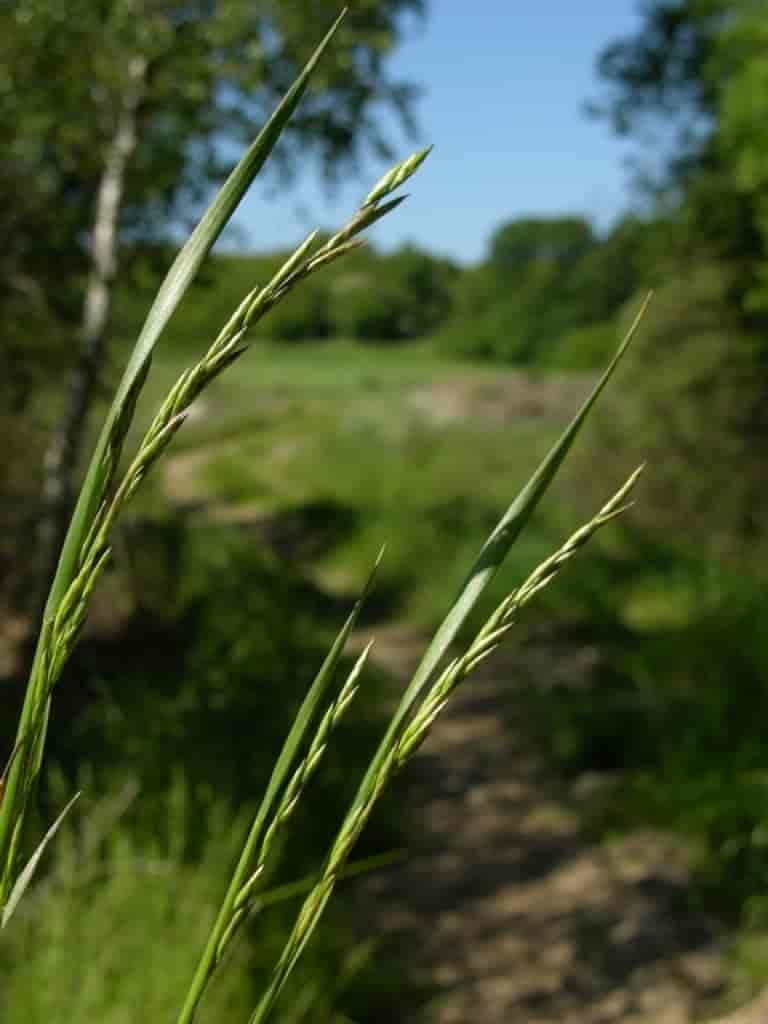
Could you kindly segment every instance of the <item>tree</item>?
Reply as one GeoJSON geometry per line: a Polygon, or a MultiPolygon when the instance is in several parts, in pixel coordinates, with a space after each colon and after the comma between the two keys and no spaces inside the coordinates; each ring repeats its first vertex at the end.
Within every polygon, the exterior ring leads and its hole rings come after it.
{"type": "Polygon", "coordinates": [[[584,321],[581,293],[576,287],[580,265],[598,244],[590,225],[580,217],[566,216],[549,218],[521,218],[502,224],[489,239],[486,262],[465,274],[457,291],[455,321],[442,337],[443,344],[454,351],[474,357],[526,364],[545,362],[561,337],[584,321]]]}
{"type": "MultiPolygon", "coordinates": [[[[88,413],[102,373],[120,241],[157,240],[157,225],[184,215],[226,168],[227,142],[252,133],[290,83],[338,9],[336,0],[301,0],[291,4],[255,0],[75,0],[65,5],[48,0],[15,0],[0,9],[0,118],[17,129],[4,143],[0,188],[0,225],[5,243],[0,261],[0,309],[7,323],[24,324],[32,317],[51,329],[51,350],[62,365],[61,350],[77,352],[67,393],[45,460],[41,547],[42,577],[48,576],[67,519],[71,482],[88,413]]],[[[285,176],[313,153],[331,178],[371,148],[377,152],[387,147],[377,116],[383,107],[394,108],[408,124],[412,87],[389,78],[385,61],[401,37],[404,13],[423,13],[424,0],[360,0],[349,13],[335,41],[334,55],[318,72],[279,153],[277,166],[285,176]]],[[[26,359],[27,337],[37,333],[23,328],[3,334],[3,370],[26,359]]],[[[30,403],[36,381],[30,372],[8,400],[20,408],[30,403]]]]}
{"type": "Polygon", "coordinates": [[[663,125],[668,140],[672,128],[672,141],[668,171],[674,175],[684,175],[700,164],[711,138],[718,103],[719,85],[714,59],[719,32],[739,1],[732,0],[651,0],[645,7],[643,22],[637,33],[617,41],[605,48],[598,58],[598,72],[608,87],[606,100],[592,107],[596,113],[608,117],[619,134],[639,134],[649,126],[663,125]]]}
{"type": "Polygon", "coordinates": [[[768,8],[754,0],[655,0],[647,4],[640,32],[609,47],[600,58],[599,69],[608,85],[608,98],[602,109],[621,133],[641,133],[650,120],[664,123],[671,114],[677,127],[660,185],[656,216],[644,233],[643,258],[647,278],[659,289],[639,344],[644,367],[664,361],[664,374],[647,374],[628,392],[632,399],[609,417],[613,443],[635,438],[651,460],[656,462],[657,501],[648,503],[650,525],[662,523],[704,548],[753,552],[764,516],[768,343],[768,207],[764,197],[768,182],[764,50],[768,35],[768,8]]]}
{"type": "Polygon", "coordinates": [[[768,223],[763,196],[768,173],[764,171],[766,101],[765,96],[764,44],[768,28],[768,10],[755,0],[655,0],[648,2],[640,31],[607,47],[600,56],[597,69],[607,86],[607,98],[596,110],[609,118],[618,133],[641,136],[647,152],[646,127],[662,125],[665,141],[654,148],[665,151],[668,158],[654,188],[676,220],[674,250],[679,262],[688,263],[699,257],[727,262],[737,268],[733,296],[749,329],[763,328],[762,314],[768,303],[763,282],[768,282],[768,223]]]}
{"type": "Polygon", "coordinates": [[[545,218],[524,218],[505,223],[495,231],[489,243],[488,259],[491,266],[507,284],[528,279],[536,267],[553,271],[558,274],[570,272],[578,261],[594,246],[595,242],[591,226],[581,218],[572,216],[545,218]]]}
{"type": "Polygon", "coordinates": [[[438,257],[407,243],[388,255],[369,250],[366,258],[359,260],[353,270],[340,266],[330,278],[332,298],[331,317],[335,333],[348,338],[377,341],[407,341],[425,337],[434,331],[449,316],[453,295],[453,286],[458,270],[451,261],[438,257]]]}
{"type": "Polygon", "coordinates": [[[719,52],[723,73],[728,75],[723,81],[719,107],[718,151],[723,161],[732,171],[736,191],[754,214],[754,227],[759,247],[759,259],[754,275],[754,282],[747,295],[748,308],[755,312],[768,313],[768,69],[764,60],[768,41],[768,12],[755,6],[725,28],[719,41],[719,52]]]}

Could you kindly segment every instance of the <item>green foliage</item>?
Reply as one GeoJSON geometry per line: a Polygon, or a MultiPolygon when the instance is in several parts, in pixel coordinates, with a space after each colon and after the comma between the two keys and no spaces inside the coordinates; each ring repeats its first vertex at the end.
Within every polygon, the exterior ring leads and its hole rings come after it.
{"type": "MultiPolygon", "coordinates": [[[[608,323],[649,274],[644,271],[652,228],[636,219],[627,216],[602,239],[594,238],[588,225],[577,218],[514,221],[498,230],[489,244],[489,258],[477,267],[463,269],[410,245],[386,254],[367,248],[310,280],[292,300],[271,311],[257,329],[259,336],[275,341],[308,341],[331,337],[369,341],[412,341],[436,334],[441,351],[467,358],[567,368],[596,368],[610,356],[617,332],[609,337],[608,323]],[[570,334],[584,330],[573,342],[579,354],[569,358],[570,334]]],[[[175,316],[172,326],[172,343],[180,348],[213,335],[226,312],[245,290],[270,278],[287,254],[279,253],[257,256],[219,256],[212,261],[196,291],[197,301],[175,316]]],[[[117,324],[120,335],[131,337],[139,305],[131,290],[121,289],[117,306],[117,324]]],[[[134,280],[147,295],[153,281],[153,270],[146,264],[134,280]]]]}
{"type": "Polygon", "coordinates": [[[604,363],[614,346],[618,328],[617,323],[609,321],[592,323],[567,332],[560,337],[553,349],[548,355],[544,364],[548,369],[565,370],[592,370],[604,363]]]}
{"type": "MultiPolygon", "coordinates": [[[[500,351],[519,362],[534,364],[547,358],[547,352],[564,332],[578,325],[580,318],[577,303],[580,298],[573,287],[573,276],[580,262],[596,244],[589,224],[577,218],[559,218],[547,220],[528,219],[512,222],[497,229],[489,243],[489,270],[496,278],[498,293],[505,298],[500,302],[501,318],[495,325],[499,330],[500,351]],[[503,340],[504,332],[512,330],[508,341],[503,340]]],[[[489,316],[494,317],[493,306],[489,316]]]]}
{"type": "Polygon", "coordinates": [[[745,0],[652,0],[645,7],[640,28],[635,34],[612,43],[599,55],[598,70],[608,86],[607,98],[596,108],[598,112],[610,118],[614,128],[620,133],[641,132],[654,119],[665,118],[667,134],[671,125],[675,131],[675,145],[669,170],[675,175],[686,175],[700,160],[709,143],[712,124],[710,118],[717,109],[721,68],[716,67],[714,56],[718,35],[734,9],[745,5],[745,0]]]}
{"type": "Polygon", "coordinates": [[[582,627],[601,652],[598,669],[586,686],[527,695],[534,708],[540,742],[568,773],[605,772],[612,781],[598,810],[603,827],[624,829],[649,824],[675,830],[688,838],[695,870],[692,896],[732,922],[762,927],[768,919],[765,826],[768,813],[760,722],[766,711],[766,650],[760,624],[765,616],[766,581],[759,568],[765,549],[764,378],[764,344],[746,331],[740,306],[738,271],[699,252],[698,261],[675,273],[675,245],[681,245],[680,220],[663,224],[656,241],[668,240],[663,280],[638,347],[638,362],[628,369],[622,402],[609,400],[597,417],[593,444],[574,463],[575,480],[591,472],[597,458],[615,473],[627,453],[643,454],[652,466],[617,563],[593,566],[579,582],[587,590],[583,613],[594,625],[582,627]]]}
{"type": "MultiPolygon", "coordinates": [[[[654,300],[621,396],[599,410],[591,442],[573,462],[569,485],[574,501],[583,503],[596,467],[615,475],[626,458],[646,458],[652,469],[621,536],[577,577],[566,605],[553,604],[549,647],[572,649],[573,639],[595,654],[592,667],[551,688],[534,681],[518,693],[543,751],[567,776],[591,782],[593,825],[609,832],[653,825],[685,836],[694,868],[690,896],[737,927],[766,928],[768,861],[765,755],[761,724],[767,709],[765,628],[766,468],[764,269],[767,251],[761,199],[763,38],[768,21],[763,5],[740,0],[654,0],[644,6],[639,32],[606,49],[599,66],[607,87],[603,109],[619,132],[637,133],[647,156],[651,128],[661,126],[666,164],[647,198],[645,219],[628,218],[584,257],[576,275],[584,321],[560,340],[550,364],[586,366],[606,342],[610,320],[624,320],[621,304],[641,284],[655,287],[654,300]]],[[[753,978],[765,983],[764,949],[752,965],[753,978]]]]}
{"type": "MultiPolygon", "coordinates": [[[[487,258],[481,265],[466,272],[456,286],[455,318],[439,333],[439,345],[450,353],[483,359],[527,365],[559,365],[563,336],[581,327],[610,319],[638,285],[637,255],[639,228],[630,220],[620,223],[605,240],[598,240],[585,220],[573,217],[551,218],[525,218],[500,226],[489,241],[487,258]]],[[[588,366],[599,366],[599,359],[588,366]]]]}
{"type": "MultiPolygon", "coordinates": [[[[768,256],[760,154],[765,131],[761,108],[763,66],[761,41],[768,25],[768,13],[750,0],[655,0],[647,5],[639,32],[608,47],[601,55],[599,69],[608,86],[608,98],[601,108],[621,133],[638,132],[647,151],[649,125],[662,124],[670,159],[656,190],[667,196],[667,208],[675,210],[674,246],[685,267],[705,249],[711,257],[728,262],[736,270],[735,295],[744,316],[762,329],[766,321],[762,297],[768,256]],[[670,121],[678,127],[672,148],[668,143],[670,121]]],[[[657,253],[664,261],[669,255],[662,247],[657,253]]]]}
{"type": "MultiPolygon", "coordinates": [[[[238,0],[227,3],[115,0],[96,5],[80,0],[65,11],[49,0],[22,0],[2,11],[0,106],[8,122],[18,126],[3,170],[24,182],[23,200],[50,209],[66,189],[68,204],[60,208],[55,228],[70,245],[78,237],[74,227],[88,223],[89,187],[98,173],[128,72],[129,57],[139,54],[148,60],[146,92],[140,112],[138,149],[131,173],[125,224],[154,235],[158,227],[149,228],[159,207],[187,200],[221,175],[221,139],[240,141],[252,135],[253,125],[263,121],[309,57],[321,34],[340,12],[333,2],[267,7],[238,0]]],[[[303,160],[309,147],[321,156],[328,170],[369,146],[380,147],[385,143],[370,106],[383,103],[406,116],[412,91],[387,76],[387,57],[400,39],[402,13],[422,11],[420,0],[358,3],[341,28],[333,56],[312,85],[307,103],[289,125],[280,169],[285,173],[300,147],[303,160]]]]}
{"type": "MultiPolygon", "coordinates": [[[[222,800],[205,821],[210,838],[197,862],[184,860],[189,820],[179,821],[181,789],[176,787],[165,833],[154,840],[139,840],[118,816],[137,795],[127,780],[122,789],[94,803],[92,796],[80,827],[66,826],[54,846],[45,879],[22,908],[5,943],[0,990],[0,1011],[4,1018],[42,1021],[123,1022],[145,1013],[149,1019],[171,1017],[178,1003],[178,987],[183,986],[219,895],[219,874],[233,857],[243,822],[233,822],[222,800]]],[[[252,984],[244,970],[233,970],[211,1000],[212,1013],[242,1014],[251,999],[252,984]]],[[[249,959],[258,951],[249,943],[238,952],[249,959]]]]}
{"type": "MultiPolygon", "coordinates": [[[[330,266],[302,285],[289,302],[276,306],[256,328],[257,336],[278,342],[314,341],[328,337],[370,341],[414,341],[428,336],[450,316],[455,282],[461,274],[455,265],[409,245],[387,255],[367,246],[340,264],[330,266]]],[[[258,255],[218,255],[211,261],[194,290],[195,301],[179,311],[172,323],[172,343],[180,349],[198,347],[217,333],[228,314],[248,290],[269,280],[288,256],[287,252],[258,255]]],[[[141,309],[158,281],[152,253],[143,257],[130,286],[119,288],[116,312],[116,332],[127,340],[134,335],[141,309]]]]}
{"type": "Polygon", "coordinates": [[[609,401],[598,420],[591,460],[598,451],[609,466],[616,451],[642,453],[655,466],[641,506],[634,521],[659,539],[665,533],[711,557],[721,557],[726,551],[747,550],[759,536],[766,515],[764,462],[758,439],[765,429],[763,347],[745,332],[730,299],[732,288],[729,268],[713,263],[700,263],[678,278],[670,278],[654,296],[653,311],[638,346],[638,362],[628,371],[627,390],[621,402],[609,401]],[[663,364],[665,372],[649,374],[646,368],[663,364]]]}
{"type": "MultiPolygon", "coordinates": [[[[27,534],[42,502],[40,480],[28,468],[40,464],[52,438],[65,437],[64,420],[73,421],[78,388],[60,388],[61,375],[77,368],[87,380],[107,376],[101,326],[90,339],[93,350],[80,361],[85,339],[85,295],[98,277],[105,290],[97,306],[108,316],[112,284],[119,264],[123,289],[129,291],[132,258],[145,244],[169,240],[231,168],[233,151],[253,135],[298,73],[341,6],[333,0],[257,5],[248,0],[76,0],[63,6],[55,0],[20,0],[0,6],[0,119],[13,128],[4,133],[0,166],[0,427],[7,442],[0,466],[0,485],[6,483],[15,500],[4,503],[0,555],[1,598],[33,592],[34,560],[11,571],[6,550],[27,534]],[[94,274],[96,217],[102,242],[114,234],[119,252],[102,252],[99,273],[94,274]]],[[[381,115],[385,110],[410,127],[414,89],[389,71],[390,57],[402,37],[405,16],[424,14],[423,0],[363,0],[350,10],[336,38],[336,48],[309,87],[304,104],[289,124],[269,172],[282,183],[311,158],[331,179],[353,167],[364,154],[389,152],[381,115]]],[[[67,450],[54,490],[74,491],[76,453],[67,450]]],[[[322,313],[317,291],[310,286],[301,323],[322,313]]],[[[281,313],[275,329],[291,339],[305,329],[281,313]]],[[[70,449],[78,449],[83,427],[71,430],[70,449]]],[[[89,408],[89,388],[81,388],[89,408]]]]}
{"type": "Polygon", "coordinates": [[[514,286],[527,280],[531,272],[537,268],[550,268],[567,274],[592,247],[594,240],[591,228],[584,220],[574,217],[556,218],[524,218],[512,221],[497,228],[490,239],[488,251],[488,262],[499,278],[514,286]]]}
{"type": "Polygon", "coordinates": [[[580,685],[522,694],[531,712],[535,735],[556,763],[568,773],[603,773],[608,785],[592,809],[603,828],[624,829],[650,824],[683,833],[690,842],[695,875],[692,898],[702,899],[723,917],[764,927],[768,920],[766,836],[768,796],[762,723],[768,710],[768,648],[765,641],[766,588],[764,574],[744,563],[728,571],[681,558],[676,551],[647,545],[640,550],[647,568],[642,579],[626,561],[616,586],[617,568],[608,566],[596,591],[603,621],[591,610],[593,627],[585,627],[602,652],[596,670],[580,685]],[[643,616],[643,628],[617,625],[617,610],[640,619],[638,588],[644,588],[643,603],[650,608],[652,584],[658,601],[671,605],[662,618],[643,616]]]}
{"type": "MultiPolygon", "coordinates": [[[[291,254],[287,251],[258,256],[221,255],[212,260],[203,280],[196,289],[195,300],[182,310],[173,325],[173,343],[182,349],[188,346],[199,348],[215,335],[242,297],[257,285],[264,286],[291,254]]],[[[322,339],[329,334],[329,276],[333,273],[330,269],[307,281],[292,297],[291,301],[277,305],[255,329],[256,336],[287,342],[322,339]]]]}
{"type": "Polygon", "coordinates": [[[367,259],[358,259],[354,269],[343,276],[338,273],[333,284],[333,303],[332,316],[335,333],[340,336],[375,341],[413,340],[429,335],[448,317],[451,308],[453,283],[458,273],[457,268],[447,260],[440,259],[413,246],[407,245],[389,255],[369,254],[367,259]]]}
{"type": "MultiPolygon", "coordinates": [[[[52,738],[52,757],[74,769],[83,749],[98,763],[134,764],[143,788],[142,815],[149,821],[151,796],[164,790],[169,764],[186,763],[188,750],[196,753],[186,769],[192,796],[204,802],[223,792],[237,804],[255,799],[254,782],[264,778],[304,692],[323,659],[331,625],[339,620],[335,603],[326,601],[283,563],[265,555],[247,535],[239,538],[224,527],[186,529],[172,521],[141,526],[141,545],[121,585],[119,576],[112,581],[113,602],[133,609],[111,635],[82,646],[75,655],[62,682],[63,702],[52,738]],[[254,743],[254,722],[260,723],[258,743],[254,743]],[[125,590],[134,579],[136,589],[125,590]]],[[[356,749],[363,749],[379,716],[374,685],[352,715],[351,747],[339,756],[354,761],[356,749]]],[[[316,798],[331,818],[343,795],[332,787],[342,780],[334,754],[327,767],[331,777],[316,798]]],[[[305,851],[317,846],[317,842],[298,844],[305,851]]]]}
{"type": "MultiPolygon", "coordinates": [[[[657,254],[648,252],[653,245],[654,231],[652,221],[644,221],[633,215],[626,215],[617,221],[608,233],[585,251],[574,267],[569,283],[574,308],[574,322],[580,320],[586,327],[603,323],[613,318],[631,297],[658,279],[650,273],[657,254]]],[[[556,284],[554,288],[554,301],[558,301],[559,290],[556,284]]],[[[602,365],[602,356],[593,366],[602,365]]]]}
{"type": "Polygon", "coordinates": [[[723,160],[732,169],[737,192],[744,203],[754,210],[755,243],[757,262],[754,272],[754,281],[746,296],[747,309],[764,317],[768,310],[768,203],[765,197],[768,184],[768,135],[766,131],[768,116],[768,79],[764,60],[765,46],[768,39],[768,15],[754,6],[744,5],[743,13],[731,20],[719,39],[718,58],[725,71],[718,112],[719,116],[717,144],[723,160]]]}
{"type": "Polygon", "coordinates": [[[264,323],[262,329],[263,334],[275,341],[288,342],[312,340],[326,338],[331,333],[329,291],[327,281],[318,278],[307,283],[296,296],[296,301],[282,304],[275,309],[264,323]]]}
{"type": "MultiPolygon", "coordinates": [[[[5,1020],[23,1020],[35,1024],[126,1024],[139,1014],[147,1020],[172,1020],[221,895],[222,881],[239,847],[247,824],[243,812],[233,813],[231,800],[218,795],[203,811],[193,809],[184,775],[179,772],[164,785],[162,822],[156,832],[139,836],[130,822],[143,795],[132,779],[101,797],[94,796],[95,773],[81,770],[81,782],[90,793],[77,815],[56,838],[44,880],[24,903],[10,931],[4,933],[4,953],[0,966],[0,1015],[5,1020]]],[[[400,1015],[399,997],[389,966],[377,952],[374,971],[371,944],[359,941],[341,915],[334,913],[322,943],[309,952],[296,981],[274,1018],[282,1024],[298,1024],[305,1021],[342,1024],[346,1014],[384,1021],[400,1015]]],[[[279,937],[295,912],[295,897],[264,908],[233,949],[227,967],[211,988],[200,1022],[247,1018],[279,948],[279,937]]]]}

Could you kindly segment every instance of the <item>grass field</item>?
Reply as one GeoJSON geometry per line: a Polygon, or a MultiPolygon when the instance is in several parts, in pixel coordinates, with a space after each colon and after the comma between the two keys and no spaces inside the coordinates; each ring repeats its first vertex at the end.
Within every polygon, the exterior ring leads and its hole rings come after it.
{"type": "MultiPolygon", "coordinates": [[[[488,530],[571,415],[590,383],[590,374],[533,379],[522,372],[456,362],[436,356],[427,344],[369,347],[345,342],[290,346],[258,345],[208,392],[178,439],[155,494],[202,516],[254,529],[303,562],[324,588],[343,593],[357,586],[382,543],[388,545],[379,591],[388,608],[425,624],[432,621],[461,579],[488,530]]],[[[159,395],[186,362],[172,343],[156,365],[147,400],[159,395]]],[[[528,567],[550,542],[544,525],[516,550],[509,574],[528,567]]]]}

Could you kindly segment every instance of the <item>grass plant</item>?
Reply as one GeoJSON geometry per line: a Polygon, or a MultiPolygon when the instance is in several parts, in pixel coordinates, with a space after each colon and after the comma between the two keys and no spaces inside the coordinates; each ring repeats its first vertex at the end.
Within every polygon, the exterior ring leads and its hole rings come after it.
{"type": "MultiPolygon", "coordinates": [[[[52,840],[64,815],[52,826],[24,868],[19,868],[24,829],[43,762],[48,718],[56,684],[81,632],[93,591],[111,555],[112,532],[130,500],[181,429],[194,400],[246,352],[252,326],[305,279],[358,247],[361,232],[400,205],[404,197],[393,195],[429,154],[424,149],[396,165],[374,187],[346,225],[321,244],[314,233],[299,245],[269,281],[250,290],[203,356],[182,372],[166,395],[122,474],[117,473],[137,399],[145,383],[154,346],[218,235],[278,139],[334,31],[334,26],[193,232],[160,289],[128,363],[87,472],[48,601],[16,739],[5,774],[0,814],[0,902],[7,927],[46,845],[52,840]]],[[[416,752],[455,689],[505,639],[519,610],[545,586],[597,530],[621,513],[637,478],[636,472],[599,513],[507,595],[469,640],[461,640],[484,594],[552,482],[592,408],[622,358],[639,323],[642,311],[585,403],[488,535],[397,707],[298,914],[251,1015],[251,1024],[267,1021],[303,955],[375,806],[391,781],[416,752]]],[[[263,909],[268,868],[281,849],[277,838],[285,831],[346,710],[361,685],[369,650],[365,649],[341,682],[339,667],[345,644],[374,581],[378,560],[361,595],[309,689],[278,756],[186,992],[179,991],[178,1024],[190,1024],[244,921],[263,909]]]]}

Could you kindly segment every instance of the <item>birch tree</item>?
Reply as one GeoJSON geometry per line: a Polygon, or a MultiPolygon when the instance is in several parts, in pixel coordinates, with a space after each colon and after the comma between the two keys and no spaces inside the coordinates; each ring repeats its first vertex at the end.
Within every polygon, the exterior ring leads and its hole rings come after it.
{"type": "MultiPolygon", "coordinates": [[[[46,447],[39,484],[42,497],[36,554],[41,588],[51,573],[66,523],[82,438],[107,357],[113,291],[124,238],[158,240],[158,225],[183,216],[227,170],[227,143],[253,131],[291,81],[321,32],[338,12],[337,0],[298,0],[290,5],[268,0],[70,0],[17,0],[0,8],[0,118],[14,128],[2,144],[0,228],[5,247],[0,257],[0,311],[12,312],[1,335],[3,368],[22,387],[1,396],[6,407],[22,412],[53,370],[59,390],[63,370],[68,380],[46,447]],[[30,360],[43,372],[23,374],[30,360]],[[36,316],[40,327],[28,330],[36,316]]],[[[409,127],[414,89],[390,76],[386,62],[409,24],[408,17],[423,15],[426,0],[360,0],[349,13],[331,59],[316,78],[282,146],[277,165],[284,179],[314,159],[330,178],[346,172],[367,152],[384,153],[388,141],[380,126],[382,112],[389,107],[409,127]]]]}

